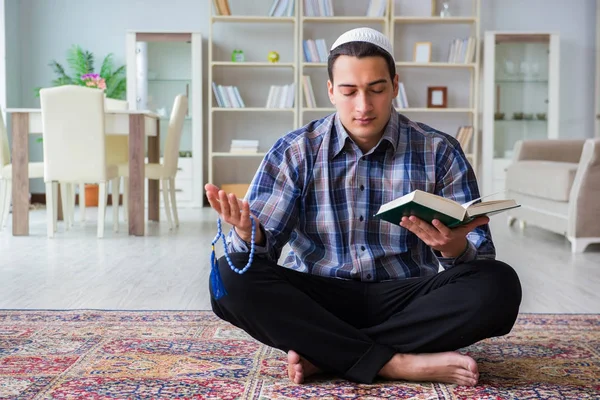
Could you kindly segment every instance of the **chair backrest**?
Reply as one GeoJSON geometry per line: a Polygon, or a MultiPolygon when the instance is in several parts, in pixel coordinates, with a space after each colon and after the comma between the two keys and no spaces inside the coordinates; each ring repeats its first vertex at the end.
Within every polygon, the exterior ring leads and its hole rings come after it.
{"type": "Polygon", "coordinates": [[[44,181],[101,182],[106,181],[104,95],[102,90],[80,86],[70,85],[40,89],[43,129],[44,181]]]}
{"type": "Polygon", "coordinates": [[[171,113],[165,145],[164,154],[163,152],[165,172],[169,175],[174,176],[176,174],[179,155],[180,141],[183,129],[183,125],[188,106],[188,98],[184,95],[178,95],[175,99],[173,109],[171,113]]]}
{"type": "Polygon", "coordinates": [[[10,150],[9,146],[6,126],[0,109],[0,167],[10,164],[11,160],[10,159],[10,150]]]}

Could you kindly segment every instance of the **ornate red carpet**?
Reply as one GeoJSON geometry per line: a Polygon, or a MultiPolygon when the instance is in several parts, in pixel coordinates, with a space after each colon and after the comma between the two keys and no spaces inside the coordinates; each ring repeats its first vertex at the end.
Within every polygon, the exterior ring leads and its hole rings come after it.
{"type": "Polygon", "coordinates": [[[294,385],[287,380],[284,353],[261,345],[236,328],[219,320],[210,312],[132,311],[0,311],[0,399],[286,399],[578,399],[600,399],[600,315],[522,315],[512,333],[504,337],[483,341],[464,350],[478,361],[481,373],[480,384],[472,388],[451,385],[378,382],[373,385],[361,385],[334,378],[314,380],[305,385],[294,385]]]}

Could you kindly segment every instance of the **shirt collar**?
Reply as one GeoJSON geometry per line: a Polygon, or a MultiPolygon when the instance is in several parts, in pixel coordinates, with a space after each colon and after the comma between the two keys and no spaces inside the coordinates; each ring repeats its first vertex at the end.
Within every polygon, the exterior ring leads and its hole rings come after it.
{"type": "MultiPolygon", "coordinates": [[[[378,148],[383,143],[381,142],[386,141],[390,143],[395,153],[398,146],[400,133],[399,124],[400,123],[398,114],[395,109],[392,109],[390,118],[384,129],[384,133],[380,140],[377,144],[374,149],[378,148]]],[[[336,140],[333,141],[331,152],[331,159],[335,158],[343,149],[347,141],[353,140],[349,136],[341,121],[337,112],[334,115],[334,122],[332,128],[336,140]]]]}

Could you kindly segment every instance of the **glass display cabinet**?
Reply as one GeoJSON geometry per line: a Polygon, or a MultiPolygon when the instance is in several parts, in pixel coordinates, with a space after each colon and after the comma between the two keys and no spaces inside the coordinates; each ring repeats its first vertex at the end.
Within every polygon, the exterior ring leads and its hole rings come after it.
{"type": "Polygon", "coordinates": [[[555,33],[485,32],[484,41],[483,79],[484,87],[482,157],[482,194],[485,195],[504,190],[505,170],[512,160],[515,143],[520,140],[537,140],[558,138],[559,102],[559,37],[555,33]]]}
{"type": "Polygon", "coordinates": [[[192,32],[162,31],[128,31],[127,36],[127,98],[130,109],[149,110],[160,115],[160,153],[162,158],[165,147],[170,116],[175,98],[180,93],[188,96],[188,111],[184,122],[179,151],[178,170],[175,180],[177,203],[178,207],[201,207],[203,203],[203,137],[202,98],[203,94],[202,83],[202,37],[200,33],[192,32]]]}

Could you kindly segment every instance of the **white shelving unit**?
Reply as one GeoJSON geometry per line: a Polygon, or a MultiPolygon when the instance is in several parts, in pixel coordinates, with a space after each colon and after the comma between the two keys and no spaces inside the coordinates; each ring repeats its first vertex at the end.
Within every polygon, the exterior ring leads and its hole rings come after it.
{"type": "Polygon", "coordinates": [[[249,184],[265,153],[281,135],[296,128],[298,119],[298,90],[297,75],[300,52],[298,45],[297,13],[299,0],[295,0],[293,17],[270,17],[267,10],[257,9],[257,5],[240,0],[228,0],[232,15],[216,15],[213,6],[209,17],[208,60],[209,67],[207,92],[208,104],[208,144],[209,174],[208,181],[219,186],[249,184]],[[295,83],[294,108],[266,108],[270,85],[281,85],[295,83]],[[237,86],[246,107],[219,107],[213,88],[213,83],[217,85],[237,86]],[[259,140],[259,150],[255,154],[229,152],[231,139],[250,139],[259,140]],[[231,52],[241,46],[235,37],[244,37],[244,61],[231,61],[231,52]],[[280,56],[279,62],[268,62],[267,57],[269,51],[277,51],[280,56]],[[270,124],[264,124],[264,118],[269,118],[270,124]]]}
{"type": "Polygon", "coordinates": [[[560,73],[559,34],[550,32],[509,32],[487,31],[484,40],[484,86],[482,158],[483,162],[483,195],[505,190],[505,169],[512,161],[514,145],[519,140],[532,140],[555,139],[559,138],[559,81],[560,73]]]}
{"type": "Polygon", "coordinates": [[[331,104],[327,95],[327,62],[306,62],[304,57],[303,44],[306,39],[325,39],[327,52],[335,40],[343,33],[348,30],[359,27],[368,26],[389,36],[389,0],[386,0],[385,14],[381,17],[370,17],[366,16],[369,1],[353,2],[342,0],[332,0],[334,16],[305,16],[305,0],[296,0],[300,3],[299,18],[299,34],[300,56],[302,60],[299,70],[298,83],[300,95],[299,106],[299,127],[311,120],[322,117],[335,111],[331,104]],[[309,75],[311,80],[317,106],[308,108],[302,86],[302,75],[309,75]]]}
{"type": "Polygon", "coordinates": [[[450,134],[455,134],[461,125],[473,125],[475,133],[470,148],[465,150],[477,175],[480,162],[478,155],[480,143],[478,115],[480,62],[479,39],[481,0],[456,0],[452,2],[453,16],[444,18],[432,15],[413,15],[408,12],[411,6],[420,7],[429,2],[420,0],[386,0],[386,8],[383,17],[367,17],[368,0],[353,2],[342,0],[331,0],[333,16],[307,16],[305,10],[305,0],[294,0],[294,17],[267,17],[268,10],[256,9],[264,6],[238,0],[228,0],[232,15],[215,15],[211,7],[208,47],[209,66],[207,91],[209,100],[208,130],[209,181],[217,185],[249,183],[265,153],[280,136],[313,120],[335,112],[327,94],[327,62],[306,62],[302,43],[308,39],[324,39],[327,52],[337,37],[346,31],[358,27],[366,26],[379,30],[388,36],[394,48],[397,71],[406,88],[410,107],[398,110],[412,119],[425,123],[450,134]],[[265,108],[269,86],[281,79],[281,71],[291,71],[287,83],[296,83],[294,108],[285,109],[265,108]],[[452,38],[470,36],[476,39],[476,50],[472,61],[463,64],[446,62],[452,38]],[[238,86],[246,108],[219,108],[212,89],[212,83],[238,86]],[[448,86],[448,108],[427,108],[427,86],[448,86]],[[260,148],[256,154],[229,153],[229,145],[231,139],[260,139],[260,148]],[[412,56],[413,42],[428,40],[433,43],[433,57],[429,63],[414,62],[412,56]],[[317,107],[307,107],[303,86],[303,75],[310,76],[317,107]],[[231,61],[231,52],[244,45],[245,62],[231,61]],[[268,50],[280,51],[281,59],[275,65],[266,61],[268,50]],[[407,29],[414,29],[413,37],[400,35],[407,29]],[[269,117],[269,124],[249,122],[269,117]],[[261,127],[260,135],[247,127],[261,127]],[[263,128],[273,129],[263,133],[263,128]]]}
{"type": "MultiPolygon", "coordinates": [[[[127,99],[130,109],[149,109],[160,114],[165,113],[160,119],[161,148],[160,153],[162,157],[167,133],[169,118],[175,98],[178,94],[187,94],[189,100],[188,115],[184,122],[180,150],[187,157],[180,157],[178,163],[178,172],[175,180],[177,207],[202,207],[204,202],[203,155],[203,138],[202,35],[197,32],[169,31],[128,31],[126,35],[127,75],[127,99]]],[[[160,199],[162,205],[162,195],[160,199]]]]}
{"type": "Polygon", "coordinates": [[[479,42],[481,0],[458,0],[450,2],[452,16],[444,17],[438,16],[439,10],[432,9],[436,2],[399,0],[391,0],[390,23],[390,37],[395,52],[396,64],[399,81],[404,83],[410,107],[396,109],[410,118],[427,124],[446,133],[454,135],[460,125],[473,125],[474,133],[470,148],[464,150],[477,176],[480,167],[479,150],[480,146],[479,123],[479,87],[480,65],[479,42]],[[467,63],[448,63],[448,53],[452,39],[459,37],[474,37],[476,41],[474,59],[467,63]],[[446,86],[448,93],[447,108],[428,108],[426,99],[428,86],[446,86]],[[432,43],[431,62],[413,62],[414,43],[428,41],[432,43]],[[425,9],[433,15],[418,15],[425,9]]]}

